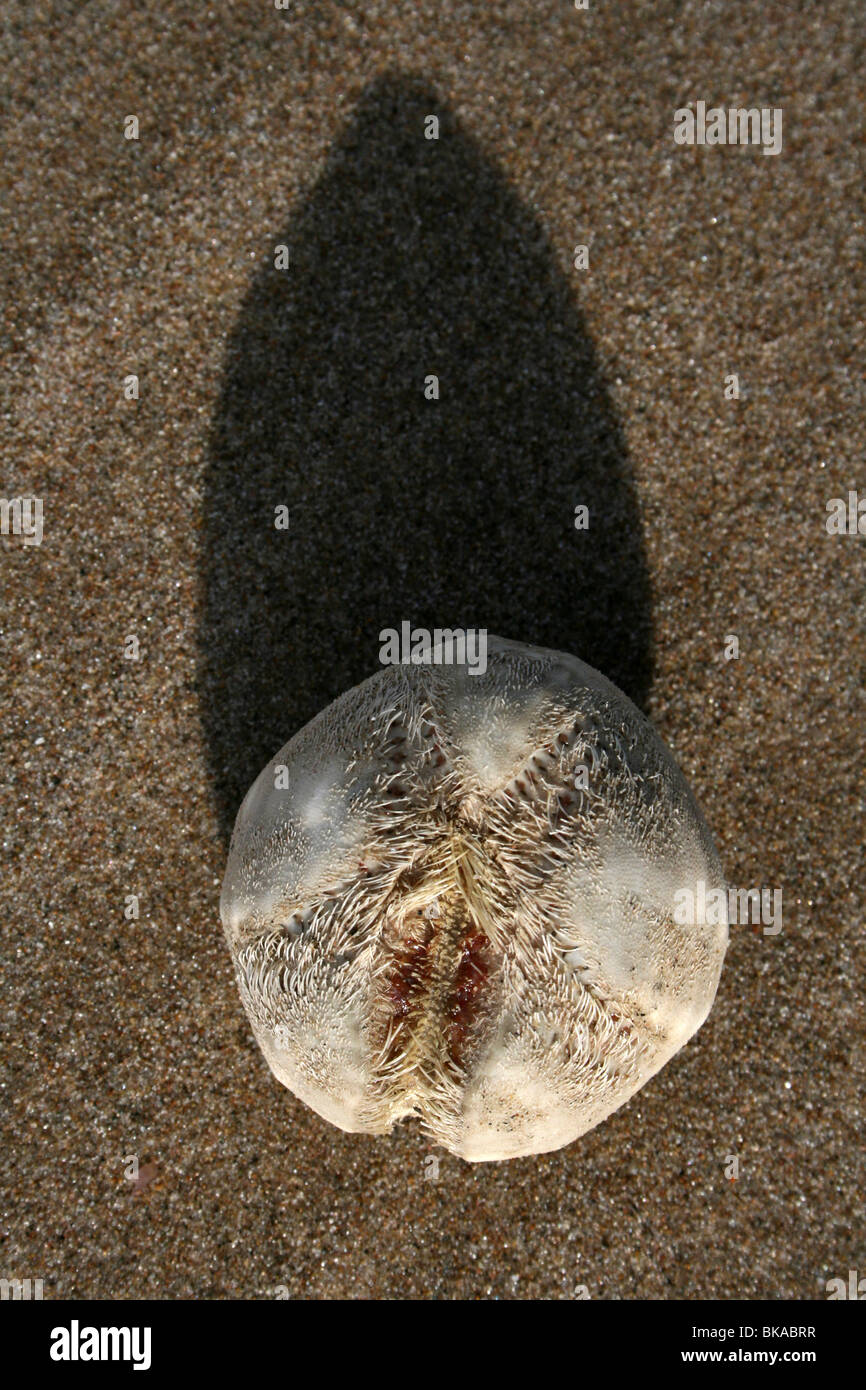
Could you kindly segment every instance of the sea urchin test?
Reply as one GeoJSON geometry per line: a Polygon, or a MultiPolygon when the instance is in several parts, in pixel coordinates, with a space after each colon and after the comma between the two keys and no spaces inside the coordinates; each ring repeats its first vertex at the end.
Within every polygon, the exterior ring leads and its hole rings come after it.
{"type": "Polygon", "coordinates": [[[322,1117],[344,1130],[384,1134],[402,1117],[417,1116],[431,1141],[470,1161],[497,1160],[560,1148],[596,1125],[631,1097],[698,1030],[713,1004],[727,942],[727,922],[676,923],[676,893],[695,885],[726,886],[711,837],[683,775],[647,720],[610,681],[573,656],[490,637],[484,675],[457,665],[390,666],[340,697],[296,734],[254,782],[236,818],[220,908],[243,1001],[259,1044],[275,1076],[322,1117]]]}

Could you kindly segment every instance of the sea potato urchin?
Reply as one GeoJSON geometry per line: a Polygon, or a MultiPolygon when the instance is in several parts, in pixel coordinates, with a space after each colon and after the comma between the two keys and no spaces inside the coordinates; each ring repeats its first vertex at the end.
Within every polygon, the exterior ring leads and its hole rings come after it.
{"type": "Polygon", "coordinates": [[[676,892],[703,880],[708,889],[725,886],[712,839],[683,775],[647,720],[610,681],[573,656],[490,637],[484,675],[453,665],[389,666],[336,700],[296,734],[254,782],[236,819],[220,907],[242,997],[258,1042],[276,1077],[319,1114],[344,1130],[383,1134],[404,1116],[417,1116],[431,1140],[468,1160],[494,1160],[556,1149],[592,1128],[633,1095],[698,1030],[713,1004],[727,942],[727,925],[677,925],[673,911],[676,892]]]}

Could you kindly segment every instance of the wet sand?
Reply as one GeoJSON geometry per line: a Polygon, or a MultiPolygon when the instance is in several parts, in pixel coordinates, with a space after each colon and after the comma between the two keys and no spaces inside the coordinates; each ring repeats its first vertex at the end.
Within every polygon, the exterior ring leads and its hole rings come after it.
{"type": "Polygon", "coordinates": [[[822,1298],[826,1280],[863,1266],[864,593],[866,537],[826,533],[826,502],[866,486],[864,458],[862,123],[856,4],[730,7],[516,5],[232,5],[230,13],[173,5],[28,6],[7,23],[6,163],[13,185],[5,222],[3,495],[43,498],[43,543],[1,539],[4,726],[2,1276],[43,1278],[46,1298],[274,1297],[565,1298],[822,1298]],[[701,1032],[627,1106],[567,1150],[478,1167],[431,1150],[411,1125],[382,1140],[341,1134],[272,1080],[241,1010],[217,913],[229,828],[242,795],[264,762],[319,708],[377,668],[378,631],[407,619],[421,626],[471,626],[575,653],[613,677],[652,718],[695,789],[733,886],[783,890],[782,931],[735,925],[716,1004],[701,1032]],[[674,144],[674,110],[694,101],[783,109],[783,152],[674,144]],[[578,504],[590,505],[590,530],[573,527],[578,504]],[[275,506],[289,506],[289,531],[274,529],[275,506]],[[574,269],[575,246],[589,246],[589,269],[574,269]],[[424,399],[427,375],[439,376],[439,401],[424,399]],[[426,116],[439,116],[439,140],[424,139],[426,116]]]}

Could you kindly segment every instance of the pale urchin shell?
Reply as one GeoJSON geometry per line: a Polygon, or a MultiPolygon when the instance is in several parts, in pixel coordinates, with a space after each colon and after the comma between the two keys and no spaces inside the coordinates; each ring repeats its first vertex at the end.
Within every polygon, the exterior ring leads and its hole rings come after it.
{"type": "Polygon", "coordinates": [[[700,1027],[713,1004],[727,942],[727,925],[676,925],[673,906],[678,889],[725,886],[711,837],[687,783],[649,722],[609,680],[573,656],[490,637],[484,675],[456,665],[391,665],[340,697],[296,734],[254,782],[236,817],[220,908],[244,1004],[259,1044],[276,1078],[323,1117],[344,1130],[383,1134],[401,1117],[417,1116],[431,1140],[469,1161],[495,1160],[558,1149],[597,1124],[632,1096],[700,1027]]]}

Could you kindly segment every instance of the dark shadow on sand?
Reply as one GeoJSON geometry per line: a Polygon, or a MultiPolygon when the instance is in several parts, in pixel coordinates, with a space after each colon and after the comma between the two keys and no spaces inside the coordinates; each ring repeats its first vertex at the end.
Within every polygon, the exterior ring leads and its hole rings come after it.
{"type": "Polygon", "coordinates": [[[580,276],[563,277],[542,227],[436,96],[422,83],[391,75],[367,90],[314,188],[272,240],[289,248],[290,269],[275,270],[272,252],[255,276],[233,333],[211,438],[205,500],[205,574],[199,687],[222,825],[228,837],[241,799],[259,770],[293,733],[342,691],[378,670],[379,631],[407,620],[420,627],[483,627],[501,636],[570,651],[599,668],[641,706],[651,679],[650,597],[639,512],[622,436],[574,297],[580,276]],[[427,114],[441,118],[438,142],[423,138],[427,114]],[[574,530],[574,508],[589,506],[590,530],[574,530]],[[275,507],[289,506],[290,530],[275,529],[275,507]],[[439,377],[440,400],[424,399],[427,375],[439,377]]]}

